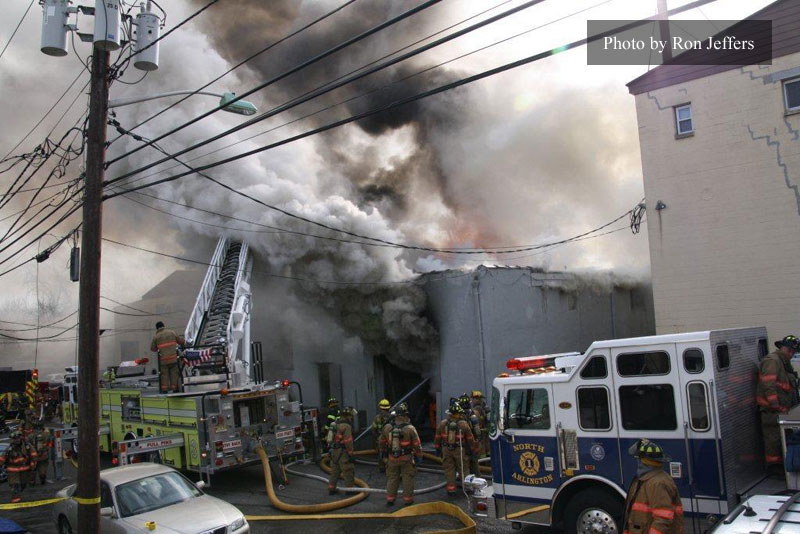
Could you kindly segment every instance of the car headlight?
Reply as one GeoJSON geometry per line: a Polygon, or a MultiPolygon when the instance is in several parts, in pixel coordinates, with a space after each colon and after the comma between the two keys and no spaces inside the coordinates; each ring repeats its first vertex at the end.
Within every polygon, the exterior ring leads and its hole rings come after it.
{"type": "Polygon", "coordinates": [[[246,519],[242,516],[231,524],[230,527],[230,531],[234,532],[235,531],[239,529],[240,529],[246,525],[246,519]]]}

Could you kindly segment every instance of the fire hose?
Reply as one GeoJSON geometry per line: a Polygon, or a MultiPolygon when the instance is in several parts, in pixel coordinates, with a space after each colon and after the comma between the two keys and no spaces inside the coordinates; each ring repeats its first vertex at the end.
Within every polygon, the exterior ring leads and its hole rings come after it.
{"type": "MultiPolygon", "coordinates": [[[[430,534],[477,534],[476,525],[473,519],[459,507],[450,503],[440,502],[423,503],[408,506],[391,513],[323,514],[319,513],[338,509],[358,503],[367,497],[369,491],[373,490],[363,480],[355,478],[355,484],[363,490],[355,495],[333,502],[305,505],[293,505],[282,502],[275,493],[272,481],[272,475],[267,455],[262,447],[258,446],[256,450],[261,460],[264,473],[266,490],[270,503],[280,510],[300,515],[273,515],[259,516],[251,515],[247,516],[247,521],[327,520],[384,519],[395,519],[407,517],[416,517],[432,515],[447,515],[462,522],[463,528],[437,531],[430,534]]],[[[358,455],[373,454],[375,451],[355,451],[358,455]]],[[[328,472],[330,468],[323,464],[322,468],[328,472]]],[[[287,471],[297,475],[294,471],[285,466],[287,471]]],[[[318,478],[326,481],[322,476],[318,478]]]]}

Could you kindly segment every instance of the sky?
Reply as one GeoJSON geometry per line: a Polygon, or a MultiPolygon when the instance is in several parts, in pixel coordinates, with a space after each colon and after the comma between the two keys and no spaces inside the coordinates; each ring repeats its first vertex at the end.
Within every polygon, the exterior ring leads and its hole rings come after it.
{"type": "MultiPolygon", "coordinates": [[[[426,247],[512,247],[557,241],[603,225],[634,207],[643,196],[635,107],[625,84],[648,70],[648,66],[587,66],[585,49],[579,48],[383,114],[210,170],[209,174],[239,191],[299,215],[359,234],[426,247]]],[[[399,282],[431,270],[472,268],[482,263],[583,271],[608,270],[641,278],[650,276],[646,231],[633,235],[622,221],[610,227],[611,234],[545,250],[507,255],[458,256],[357,245],[278,233],[178,206],[186,204],[286,229],[328,236],[335,234],[268,210],[195,175],[141,191],[161,199],[129,195],[104,203],[103,237],[141,247],[206,262],[220,234],[249,241],[263,272],[342,282],[399,282]]],[[[197,164],[244,152],[420,91],[585,37],[587,19],[637,19],[655,14],[656,0],[598,0],[563,2],[548,0],[433,50],[185,155],[197,164]],[[343,101],[348,102],[304,119],[300,117],[343,101]],[[273,130],[228,148],[222,147],[269,129],[273,130]]],[[[111,99],[198,88],[245,57],[342,3],[328,0],[271,2],[222,0],[161,42],[159,69],[144,76],[132,67],[111,87],[111,99]]],[[[63,93],[65,97],[13,154],[30,151],[49,134],[55,139],[80,120],[88,104],[83,88],[89,76],[82,64],[91,48],[75,38],[66,57],[48,57],[39,51],[42,8],[35,3],[0,59],[0,156],[10,151],[63,93]]],[[[447,0],[246,98],[264,112],[332,79],[444,29],[443,35],[521,4],[521,0],[447,0]]],[[[322,309],[335,318],[343,309],[365,309],[381,318],[386,337],[406,349],[431,331],[419,318],[425,306],[417,287],[380,292],[371,285],[292,284],[267,278],[275,308],[322,309]]],[[[326,20],[279,45],[211,85],[207,91],[241,93],[328,48],[419,3],[358,0],[326,20]]],[[[9,329],[26,329],[33,325],[50,323],[76,310],[78,285],[68,281],[69,242],[42,263],[31,262],[0,279],[0,318],[9,329]]],[[[101,294],[118,302],[133,302],[172,271],[198,266],[105,242],[103,246],[101,294]]],[[[74,331],[67,331],[63,342],[15,343],[0,340],[0,364],[28,368],[31,356],[54,372],[75,354],[74,331]]],[[[173,152],[242,123],[241,115],[217,113],[161,141],[162,148],[173,152]]],[[[214,107],[214,97],[194,96],[136,130],[150,139],[214,107]]],[[[720,0],[674,18],[739,19],[767,5],[768,1],[720,0]]],[[[0,261],[29,244],[19,255],[0,266],[1,271],[57,241],[80,221],[78,213],[35,243],[29,237],[0,254],[0,261]]],[[[116,119],[128,129],[176,100],[172,97],[116,109],[116,119]]],[[[0,27],[0,47],[4,46],[28,5],[28,0],[6,0],[0,27]]],[[[116,177],[163,157],[148,147],[108,167],[107,178],[116,177]]],[[[169,1],[166,30],[205,4],[203,0],[169,1]]],[[[0,227],[3,231],[35,193],[21,193],[0,209],[0,227]]],[[[360,317],[332,328],[341,339],[365,338],[360,317]]],[[[108,158],[116,158],[141,144],[124,136],[109,147],[108,158]]],[[[180,171],[168,162],[130,178],[161,178],[180,171]]],[[[73,317],[41,332],[42,336],[57,335],[76,321],[73,317]]],[[[80,157],[65,170],[63,183],[80,175],[80,157]]],[[[5,335],[34,338],[36,330],[4,331],[5,335]]],[[[103,311],[100,327],[113,328],[114,315],[103,311]]],[[[17,174],[0,173],[0,188],[6,189],[17,174]]],[[[91,31],[91,17],[79,16],[79,31],[91,31]]],[[[295,317],[284,324],[287,334],[298,331],[295,317]]],[[[112,347],[115,333],[109,330],[103,347],[112,347]]],[[[687,3],[671,0],[670,9],[687,3]]],[[[28,187],[42,184],[41,174],[28,187]]]]}

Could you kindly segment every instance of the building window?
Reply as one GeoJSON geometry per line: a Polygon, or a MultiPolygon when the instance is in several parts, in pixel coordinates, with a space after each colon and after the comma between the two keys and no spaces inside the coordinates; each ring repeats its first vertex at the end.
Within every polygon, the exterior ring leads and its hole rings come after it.
{"type": "Polygon", "coordinates": [[[611,424],[608,390],[604,387],[582,387],[578,388],[577,395],[579,422],[581,429],[586,430],[611,430],[611,424]]]}
{"type": "Polygon", "coordinates": [[[538,430],[545,430],[550,428],[550,421],[547,389],[541,388],[533,389],[515,389],[508,392],[507,402],[508,416],[508,429],[538,430]]]}
{"type": "Polygon", "coordinates": [[[800,111],[800,79],[793,79],[795,80],[785,81],[783,85],[785,106],[787,111],[800,111]]]}
{"type": "Polygon", "coordinates": [[[669,355],[665,352],[660,351],[656,352],[634,353],[621,354],[617,356],[617,366],[619,375],[624,377],[629,376],[663,375],[669,374],[670,370],[670,366],[669,355]]]}
{"type": "Polygon", "coordinates": [[[607,378],[607,370],[606,359],[602,356],[596,356],[591,358],[585,367],[581,370],[580,377],[586,379],[590,379],[607,378]]]}
{"type": "Polygon", "coordinates": [[[692,348],[684,351],[683,356],[684,367],[686,372],[694,374],[701,373],[704,369],[704,360],[703,353],[700,349],[692,348]]]}
{"type": "Polygon", "coordinates": [[[621,386],[619,390],[622,425],[625,430],[675,430],[677,426],[673,387],[669,384],[641,384],[643,385],[621,386]]]}
{"type": "Polygon", "coordinates": [[[692,429],[696,431],[706,431],[710,429],[708,402],[705,383],[699,382],[693,382],[687,385],[687,391],[689,403],[690,424],[692,429]]]}
{"type": "Polygon", "coordinates": [[[675,107],[676,128],[678,136],[687,135],[694,132],[693,125],[692,113],[690,104],[675,107]]]}
{"type": "Polygon", "coordinates": [[[717,365],[719,370],[727,369],[730,365],[729,349],[727,344],[721,344],[717,345],[715,350],[717,359],[717,365]]]}

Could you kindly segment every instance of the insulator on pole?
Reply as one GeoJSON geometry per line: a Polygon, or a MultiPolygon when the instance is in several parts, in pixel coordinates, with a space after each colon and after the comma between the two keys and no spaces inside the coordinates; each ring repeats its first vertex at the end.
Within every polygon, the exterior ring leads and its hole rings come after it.
{"type": "Polygon", "coordinates": [[[41,40],[41,51],[45,54],[52,56],[62,57],[68,55],[68,45],[67,34],[68,32],[67,21],[69,14],[69,0],[44,0],[43,7],[43,16],[41,40]]]}
{"type": "Polygon", "coordinates": [[[156,42],[159,38],[160,34],[160,26],[161,22],[159,16],[152,12],[152,3],[148,0],[146,5],[143,1],[140,5],[141,9],[140,13],[136,15],[136,31],[135,52],[137,52],[134,62],[134,67],[140,70],[147,71],[152,71],[158,69],[159,47],[160,43],[156,42]]]}
{"type": "Polygon", "coordinates": [[[120,49],[121,27],[121,13],[119,0],[96,0],[95,7],[95,18],[93,42],[95,47],[104,51],[114,51],[120,49]]]}

